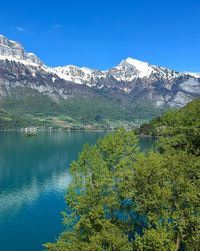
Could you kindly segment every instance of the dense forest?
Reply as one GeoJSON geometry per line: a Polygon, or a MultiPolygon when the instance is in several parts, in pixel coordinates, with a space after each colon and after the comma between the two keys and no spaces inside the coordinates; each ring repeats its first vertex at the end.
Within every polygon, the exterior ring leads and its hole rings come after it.
{"type": "Polygon", "coordinates": [[[17,129],[31,126],[61,128],[67,128],[70,124],[77,125],[85,125],[89,124],[99,128],[106,128],[109,126],[119,127],[131,123],[136,124],[141,123],[161,114],[165,109],[155,109],[153,105],[142,103],[134,102],[134,104],[130,104],[130,102],[124,102],[120,99],[110,99],[94,97],[86,98],[82,97],[74,98],[69,98],[66,100],[62,100],[57,104],[46,97],[46,98],[36,92],[27,93],[28,96],[20,94],[19,98],[3,98],[0,102],[0,130],[11,129],[17,129]]]}
{"type": "Polygon", "coordinates": [[[45,244],[46,249],[50,251],[99,251],[103,250],[114,251],[198,251],[200,246],[200,98],[178,111],[171,111],[141,127],[142,134],[148,129],[150,134],[159,135],[156,149],[146,153],[140,153],[138,136],[134,132],[121,129],[104,137],[94,146],[86,145],[80,155],[78,160],[72,163],[70,169],[72,181],[67,190],[66,199],[67,207],[64,217],[65,231],[61,234],[56,242],[45,244]]]}

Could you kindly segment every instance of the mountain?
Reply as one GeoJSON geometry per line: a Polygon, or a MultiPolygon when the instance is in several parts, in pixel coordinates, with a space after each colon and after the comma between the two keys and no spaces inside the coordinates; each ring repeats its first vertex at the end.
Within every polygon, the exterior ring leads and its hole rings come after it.
{"type": "Polygon", "coordinates": [[[46,116],[57,116],[61,114],[67,116],[67,120],[85,123],[98,122],[106,122],[110,120],[127,121],[141,121],[150,119],[155,116],[160,114],[165,109],[181,107],[196,97],[200,96],[200,74],[179,72],[130,58],[125,59],[117,66],[105,71],[70,65],[62,67],[47,67],[34,53],[27,53],[20,43],[11,40],[0,34],[0,108],[5,112],[16,115],[23,116],[28,114],[28,116],[40,116],[37,114],[42,114],[46,116]]]}
{"type": "Polygon", "coordinates": [[[152,102],[154,102],[157,107],[168,105],[171,107],[180,107],[184,105],[195,97],[200,95],[200,74],[196,73],[182,73],[166,68],[153,65],[130,58],[125,59],[118,66],[106,71],[101,71],[85,68],[86,67],[81,68],[74,66],[67,66],[54,68],[55,72],[60,78],[80,84],[84,84],[90,87],[105,88],[115,88],[121,91],[125,94],[135,98],[145,98],[152,102]]]}

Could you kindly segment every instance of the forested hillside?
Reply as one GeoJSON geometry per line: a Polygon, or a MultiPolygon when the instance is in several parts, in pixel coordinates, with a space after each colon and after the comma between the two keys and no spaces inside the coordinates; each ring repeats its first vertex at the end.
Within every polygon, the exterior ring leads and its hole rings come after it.
{"type": "Polygon", "coordinates": [[[189,103],[184,107],[178,110],[170,110],[163,114],[163,115],[152,120],[148,123],[143,124],[140,128],[140,132],[141,134],[150,135],[161,135],[165,132],[165,128],[168,132],[169,128],[171,130],[175,130],[175,128],[179,128],[181,130],[184,128],[188,127],[193,128],[200,128],[200,98],[198,98],[189,103]]]}

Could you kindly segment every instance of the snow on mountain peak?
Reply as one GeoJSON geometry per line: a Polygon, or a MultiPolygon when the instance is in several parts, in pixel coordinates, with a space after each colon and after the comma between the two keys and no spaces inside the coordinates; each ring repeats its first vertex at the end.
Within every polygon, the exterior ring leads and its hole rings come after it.
{"type": "Polygon", "coordinates": [[[119,81],[124,81],[129,82],[137,78],[145,78],[150,76],[154,71],[154,70],[153,66],[149,65],[148,63],[144,62],[128,57],[127,59],[121,61],[121,63],[115,67],[108,71],[113,77],[119,81]]]}
{"type": "Polygon", "coordinates": [[[147,67],[148,67],[149,64],[146,62],[141,61],[130,57],[128,57],[128,58],[122,61],[123,62],[125,62],[134,66],[137,68],[139,68],[144,67],[142,68],[147,67]]]}
{"type": "Polygon", "coordinates": [[[189,75],[196,78],[200,78],[200,73],[198,72],[184,72],[184,74],[189,75]]]}
{"type": "Polygon", "coordinates": [[[124,60],[119,64],[122,65],[126,64],[130,65],[135,68],[136,72],[135,73],[135,77],[139,77],[141,78],[145,77],[149,77],[150,75],[153,71],[153,67],[146,62],[139,61],[139,60],[128,57],[128,58],[124,60]]]}
{"type": "Polygon", "coordinates": [[[105,75],[103,72],[85,67],[79,67],[72,65],[66,65],[68,66],[60,67],[56,67],[52,69],[54,73],[55,73],[61,78],[65,80],[73,82],[79,84],[85,84],[89,86],[94,86],[95,84],[95,79],[96,81],[99,77],[103,77],[105,75]]]}
{"type": "Polygon", "coordinates": [[[5,60],[6,59],[10,61],[15,61],[20,62],[24,64],[42,65],[43,64],[40,60],[35,54],[31,53],[26,53],[24,49],[20,43],[10,40],[6,37],[2,35],[0,35],[0,58],[5,60]]]}
{"type": "Polygon", "coordinates": [[[60,78],[65,80],[79,84],[85,84],[89,86],[99,86],[99,84],[104,78],[112,82],[113,79],[119,82],[126,82],[128,83],[137,80],[138,78],[143,79],[161,79],[170,80],[181,75],[189,75],[192,77],[200,78],[200,74],[196,73],[179,73],[174,71],[167,68],[161,67],[154,65],[129,57],[121,61],[117,66],[105,71],[102,71],[85,67],[80,67],[73,65],[67,65],[67,66],[51,68],[44,65],[41,61],[35,54],[26,52],[20,43],[10,40],[6,37],[0,34],[0,59],[18,62],[22,64],[31,66],[37,69],[42,67],[44,71],[55,74],[60,78]]]}

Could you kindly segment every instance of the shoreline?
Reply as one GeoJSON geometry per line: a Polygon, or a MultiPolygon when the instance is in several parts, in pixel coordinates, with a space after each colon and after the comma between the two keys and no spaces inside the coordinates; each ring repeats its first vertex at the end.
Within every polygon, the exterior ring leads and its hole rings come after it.
{"type": "MultiPolygon", "coordinates": [[[[69,130],[61,129],[63,130],[57,129],[51,129],[53,130],[45,129],[38,129],[37,132],[77,132],[75,131],[80,132],[104,132],[109,131],[111,132],[116,130],[117,129],[110,130],[112,129],[76,129],[78,130],[74,129],[69,130]]],[[[17,129],[1,129],[0,132],[22,132],[23,134],[23,130],[17,129]]]]}

